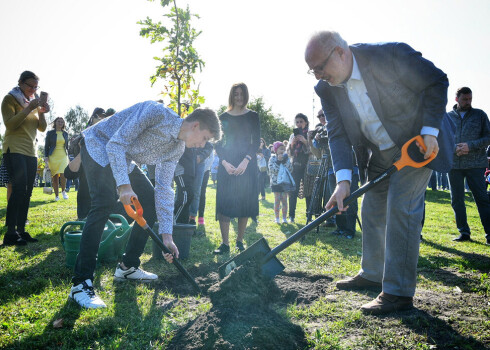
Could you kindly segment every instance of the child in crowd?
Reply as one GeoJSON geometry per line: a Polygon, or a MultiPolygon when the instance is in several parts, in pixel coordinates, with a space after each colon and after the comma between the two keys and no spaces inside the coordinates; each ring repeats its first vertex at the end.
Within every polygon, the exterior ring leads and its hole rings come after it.
{"type": "Polygon", "coordinates": [[[271,157],[268,164],[269,170],[271,189],[274,194],[275,198],[274,208],[275,216],[275,222],[280,224],[279,216],[279,212],[282,202],[282,207],[283,223],[287,223],[287,212],[288,206],[287,199],[288,193],[283,191],[282,186],[277,184],[279,168],[282,163],[291,173],[292,169],[292,164],[286,152],[286,148],[283,142],[277,141],[273,145],[273,149],[274,153],[271,157]]]}

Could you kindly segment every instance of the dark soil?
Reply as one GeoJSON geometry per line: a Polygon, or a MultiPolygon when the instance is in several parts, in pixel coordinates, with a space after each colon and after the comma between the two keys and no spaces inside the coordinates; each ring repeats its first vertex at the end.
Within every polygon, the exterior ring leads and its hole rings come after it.
{"type": "Polygon", "coordinates": [[[275,310],[289,303],[308,304],[323,296],[331,279],[324,276],[313,276],[299,273],[283,274],[278,276],[273,280],[264,277],[258,272],[256,267],[251,264],[247,266],[239,266],[220,282],[216,273],[210,273],[205,277],[196,279],[200,285],[205,287],[213,305],[209,311],[193,320],[177,331],[168,348],[173,349],[301,349],[308,348],[308,343],[303,329],[275,310]],[[213,279],[215,283],[209,286],[213,279]]]}

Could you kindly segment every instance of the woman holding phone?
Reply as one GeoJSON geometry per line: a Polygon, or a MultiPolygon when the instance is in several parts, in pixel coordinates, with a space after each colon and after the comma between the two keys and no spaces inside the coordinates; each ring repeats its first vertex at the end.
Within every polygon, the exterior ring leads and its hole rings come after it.
{"type": "MultiPolygon", "coordinates": [[[[295,117],[295,125],[296,127],[290,137],[288,144],[288,152],[290,157],[292,157],[293,167],[292,175],[296,185],[295,191],[290,193],[289,210],[290,222],[294,224],[295,217],[295,213],[297,202],[298,193],[300,188],[300,183],[304,178],[310,152],[307,139],[308,139],[308,134],[309,122],[307,116],[299,112],[295,117]]],[[[306,197],[306,207],[308,207],[309,201],[309,197],[306,197]]]]}
{"type": "Polygon", "coordinates": [[[61,181],[62,194],[64,200],[68,199],[68,196],[65,191],[66,185],[66,179],[64,175],[64,170],[69,163],[68,152],[68,134],[65,130],[65,122],[62,117],[58,117],[53,122],[53,129],[47,132],[45,143],[45,161],[51,171],[52,180],[52,184],[55,194],[55,201],[59,201],[59,184],[61,181]]]}
{"type": "Polygon", "coordinates": [[[7,205],[6,221],[7,231],[3,240],[3,245],[25,245],[29,242],[35,242],[38,240],[31,237],[29,233],[25,231],[25,224],[27,219],[30,200],[37,169],[37,159],[35,145],[37,131],[45,131],[47,125],[44,113],[50,111],[47,102],[41,102],[36,93],[39,88],[39,79],[32,71],[24,71],[20,76],[17,87],[13,88],[3,99],[1,107],[3,120],[6,127],[5,136],[3,143],[3,153],[12,188],[12,192],[7,205]]]}

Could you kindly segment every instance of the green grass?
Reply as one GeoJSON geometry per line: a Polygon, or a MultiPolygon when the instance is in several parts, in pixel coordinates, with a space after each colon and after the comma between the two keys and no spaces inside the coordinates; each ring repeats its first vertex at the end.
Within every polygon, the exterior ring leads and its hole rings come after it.
{"type": "MultiPolygon", "coordinates": [[[[318,234],[311,232],[303,242],[295,243],[278,256],[288,270],[326,275],[331,278],[327,291],[314,302],[306,305],[278,305],[278,312],[303,328],[312,348],[324,349],[474,349],[490,347],[490,247],[485,245],[484,234],[473,199],[467,194],[468,218],[474,242],[457,243],[452,240],[457,234],[448,191],[427,191],[427,214],[420,251],[418,287],[415,302],[417,310],[383,317],[364,316],[358,308],[376,296],[373,292],[349,292],[336,290],[334,281],[348,275],[353,275],[359,270],[362,245],[360,231],[352,241],[330,235],[323,227],[318,234]]],[[[174,294],[162,281],[155,284],[117,283],[112,280],[115,264],[101,264],[96,271],[95,287],[98,293],[109,307],[101,310],[83,310],[67,299],[72,271],[65,266],[65,254],[59,238],[59,229],[63,223],[76,218],[76,192],[70,192],[68,201],[54,202],[54,197],[43,194],[41,189],[35,188],[31,202],[28,231],[40,241],[25,247],[0,247],[0,348],[48,349],[164,349],[178,328],[209,310],[212,306],[208,298],[174,294]],[[52,323],[61,319],[61,327],[55,328],[52,323]]],[[[193,238],[190,257],[183,265],[195,271],[202,268],[213,269],[227,258],[215,256],[210,252],[220,244],[219,226],[214,219],[215,205],[215,188],[209,185],[207,195],[205,237],[193,238]]],[[[298,200],[297,224],[278,225],[273,222],[273,195],[268,191],[266,201],[260,204],[259,225],[249,224],[245,240],[247,246],[264,236],[273,247],[298,230],[304,222],[304,200],[298,200]]],[[[170,264],[151,258],[151,247],[149,243],[142,258],[142,267],[176,283],[187,283],[170,264]]],[[[6,209],[6,188],[0,188],[0,223],[4,225],[6,209]]],[[[230,239],[234,247],[236,223],[232,223],[230,239]]]]}

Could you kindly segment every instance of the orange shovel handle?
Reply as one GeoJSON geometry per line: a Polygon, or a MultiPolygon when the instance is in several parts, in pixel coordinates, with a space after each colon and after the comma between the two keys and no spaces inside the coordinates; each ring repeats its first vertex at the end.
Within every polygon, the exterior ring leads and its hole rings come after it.
{"type": "Polygon", "coordinates": [[[131,197],[131,200],[132,204],[130,205],[124,205],[127,214],[137,222],[141,227],[145,228],[147,225],[146,221],[143,217],[143,209],[141,205],[136,197],[131,197]]]}
{"type": "Polygon", "coordinates": [[[435,152],[432,153],[429,158],[421,162],[417,162],[412,159],[411,158],[408,153],[408,148],[413,142],[418,142],[424,151],[427,149],[422,136],[418,135],[408,141],[402,146],[401,153],[401,158],[393,164],[398,170],[402,170],[401,169],[406,166],[410,166],[414,168],[420,168],[424,166],[433,160],[436,156],[435,152]]]}

